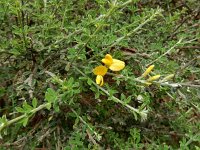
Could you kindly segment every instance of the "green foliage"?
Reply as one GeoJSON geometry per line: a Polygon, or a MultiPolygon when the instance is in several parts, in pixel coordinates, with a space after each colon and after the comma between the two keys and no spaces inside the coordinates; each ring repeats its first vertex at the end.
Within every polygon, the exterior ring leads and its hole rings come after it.
{"type": "Polygon", "coordinates": [[[152,0],[148,1],[142,0],[112,0],[108,1],[102,0],[83,0],[79,1],[71,0],[49,0],[0,0],[0,138],[0,149],[35,149],[39,148],[56,149],[141,149],[200,149],[200,129],[199,80],[200,76],[199,45],[199,15],[198,0],[188,0],[180,1],[172,0],[166,1],[152,0]],[[110,69],[103,77],[105,85],[101,86],[96,84],[93,69],[97,66],[102,64],[101,60],[109,53],[113,58],[125,62],[125,68],[116,73],[110,69]],[[154,69],[148,72],[146,76],[142,76],[150,65],[155,65],[154,69]]]}

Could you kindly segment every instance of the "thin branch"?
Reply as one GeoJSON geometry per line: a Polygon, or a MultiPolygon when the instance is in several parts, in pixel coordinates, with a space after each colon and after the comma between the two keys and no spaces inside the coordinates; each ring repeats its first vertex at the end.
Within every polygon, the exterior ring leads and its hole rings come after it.
{"type": "Polygon", "coordinates": [[[78,115],[76,111],[72,108],[71,107],[71,111],[79,118],[81,122],[85,124],[91,132],[93,132],[99,142],[101,140],[101,136],[96,132],[92,129],[92,128],[82,117],[78,115]]]}
{"type": "MultiPolygon", "coordinates": [[[[0,128],[0,132],[6,127],[11,125],[17,122],[26,117],[27,117],[27,114],[23,114],[25,115],[22,115],[18,117],[8,121],[8,122],[1,124],[0,128]]],[[[51,103],[47,103],[43,104],[34,109],[30,111],[30,115],[32,112],[33,114],[49,106],[50,104],[51,103]]]]}
{"type": "MultiPolygon", "coordinates": [[[[94,85],[102,91],[107,95],[111,97],[113,100],[114,101],[121,104],[130,110],[132,111],[130,112],[136,113],[140,115],[141,115],[142,112],[143,114],[143,111],[139,111],[138,109],[134,108],[131,106],[125,103],[114,96],[109,93],[108,91],[103,88],[99,86],[93,81],[91,79],[92,84],[94,85]]],[[[82,71],[77,68],[78,67],[73,66],[74,70],[75,69],[81,74],[86,77],[87,77],[82,71]]]]}
{"type": "Polygon", "coordinates": [[[152,62],[147,65],[148,66],[154,63],[164,56],[171,52],[175,47],[181,43],[183,39],[181,38],[179,41],[168,50],[157,58],[158,59],[153,60],[152,62]]]}

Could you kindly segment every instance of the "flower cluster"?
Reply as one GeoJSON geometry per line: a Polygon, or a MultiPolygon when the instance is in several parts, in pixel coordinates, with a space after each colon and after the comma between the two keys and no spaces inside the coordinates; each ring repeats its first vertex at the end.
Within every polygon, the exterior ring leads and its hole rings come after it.
{"type": "Polygon", "coordinates": [[[94,68],[93,71],[94,74],[97,75],[96,78],[96,83],[101,86],[104,84],[103,76],[107,73],[108,69],[108,68],[113,71],[118,71],[122,70],[125,66],[125,62],[122,61],[117,59],[113,59],[111,55],[110,54],[106,54],[105,58],[104,58],[101,60],[103,64],[104,62],[105,66],[101,65],[94,68]]]}

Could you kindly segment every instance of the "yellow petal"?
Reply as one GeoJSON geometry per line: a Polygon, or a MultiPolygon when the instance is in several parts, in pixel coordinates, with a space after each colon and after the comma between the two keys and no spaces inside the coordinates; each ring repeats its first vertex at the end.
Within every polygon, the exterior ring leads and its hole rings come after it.
{"type": "Polygon", "coordinates": [[[154,67],[154,65],[151,65],[151,67],[150,65],[142,75],[142,77],[146,77],[152,70],[154,67]]]}
{"type": "Polygon", "coordinates": [[[109,60],[104,58],[104,59],[101,60],[105,65],[109,67],[112,63],[113,62],[109,60]]]}
{"type": "Polygon", "coordinates": [[[107,72],[108,69],[104,66],[100,65],[102,66],[98,66],[93,69],[93,73],[96,75],[99,75],[104,76],[107,72]]]}
{"type": "Polygon", "coordinates": [[[125,62],[115,59],[113,59],[113,63],[110,65],[109,69],[113,71],[118,71],[122,70],[125,66],[125,62]]]}
{"type": "Polygon", "coordinates": [[[106,54],[105,58],[103,59],[102,60],[103,63],[109,67],[113,62],[112,56],[110,54],[106,54]]]}
{"type": "Polygon", "coordinates": [[[103,76],[99,75],[97,75],[96,79],[96,83],[101,86],[102,86],[104,82],[103,81],[103,76]]]}
{"type": "Polygon", "coordinates": [[[97,75],[96,78],[96,83],[99,84],[100,84],[101,80],[101,76],[99,75],[97,75]]]}
{"type": "Polygon", "coordinates": [[[105,59],[107,59],[111,61],[112,61],[112,56],[110,54],[106,54],[105,59]]]}
{"type": "Polygon", "coordinates": [[[102,77],[100,86],[103,86],[104,82],[102,75],[101,77],[102,77]]]}

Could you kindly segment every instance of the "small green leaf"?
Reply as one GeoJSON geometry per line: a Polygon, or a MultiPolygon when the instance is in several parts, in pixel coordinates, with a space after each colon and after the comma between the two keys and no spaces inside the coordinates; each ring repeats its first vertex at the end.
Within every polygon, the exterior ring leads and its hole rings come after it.
{"type": "Polygon", "coordinates": [[[132,111],[132,112],[134,116],[135,120],[138,120],[138,117],[136,113],[132,111]]]}
{"type": "Polygon", "coordinates": [[[100,92],[99,91],[95,93],[95,99],[98,99],[100,96],[100,92]]]}
{"type": "Polygon", "coordinates": [[[6,124],[8,120],[7,121],[6,115],[3,115],[0,119],[0,123],[6,124]]]}
{"type": "Polygon", "coordinates": [[[22,120],[24,128],[27,124],[28,122],[28,120],[30,118],[27,117],[22,120]]]}
{"type": "Polygon", "coordinates": [[[71,88],[73,86],[74,82],[74,78],[72,77],[70,77],[70,78],[67,82],[69,88],[71,88]]]}
{"type": "Polygon", "coordinates": [[[36,98],[33,98],[32,103],[32,105],[35,109],[37,107],[37,103],[38,103],[36,98]]]}
{"type": "Polygon", "coordinates": [[[46,93],[45,94],[45,99],[49,102],[51,103],[56,101],[57,99],[57,94],[53,89],[49,88],[48,88],[46,93]]]}
{"type": "Polygon", "coordinates": [[[19,107],[14,108],[18,111],[16,112],[24,113],[26,111],[24,109],[20,107],[19,107]]]}
{"type": "Polygon", "coordinates": [[[51,103],[48,103],[46,107],[49,111],[51,108],[51,103]]]}
{"type": "Polygon", "coordinates": [[[119,87],[120,81],[120,80],[116,80],[116,83],[119,87]]]}
{"type": "Polygon", "coordinates": [[[87,83],[88,85],[92,85],[92,83],[93,83],[91,79],[88,78],[87,83]]]}
{"type": "Polygon", "coordinates": [[[55,111],[55,112],[59,112],[60,110],[58,105],[56,104],[54,104],[53,107],[55,111]]]}
{"type": "Polygon", "coordinates": [[[28,102],[24,101],[23,104],[23,108],[24,112],[29,113],[33,108],[33,107],[26,103],[28,102]]]}
{"type": "Polygon", "coordinates": [[[9,52],[12,54],[16,56],[20,55],[21,54],[17,49],[13,49],[9,52]]]}
{"type": "Polygon", "coordinates": [[[124,100],[124,103],[128,104],[128,102],[129,104],[131,100],[131,96],[130,96],[124,100]]]}
{"type": "Polygon", "coordinates": [[[122,93],[120,99],[123,100],[121,101],[126,100],[126,96],[122,93]]]}

